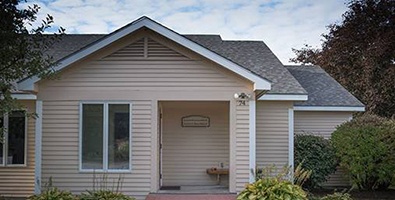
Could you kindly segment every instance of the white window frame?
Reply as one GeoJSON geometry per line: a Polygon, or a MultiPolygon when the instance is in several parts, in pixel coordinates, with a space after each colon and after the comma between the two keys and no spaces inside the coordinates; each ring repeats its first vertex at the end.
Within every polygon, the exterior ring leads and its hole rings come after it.
{"type": "Polygon", "coordinates": [[[28,130],[28,118],[26,115],[27,110],[21,109],[23,110],[18,110],[15,112],[21,111],[25,113],[25,128],[24,132],[25,136],[24,141],[24,164],[9,164],[6,162],[8,157],[8,147],[9,137],[8,139],[9,134],[8,129],[9,131],[9,116],[6,112],[3,116],[3,125],[4,131],[3,135],[4,139],[3,144],[3,149],[0,150],[4,152],[3,153],[2,164],[0,164],[0,167],[27,167],[27,142],[28,136],[27,138],[28,130]]]}
{"type": "Polygon", "coordinates": [[[81,101],[79,107],[79,172],[86,172],[91,173],[95,172],[124,173],[128,173],[132,171],[132,102],[128,101],[123,101],[125,102],[119,101],[81,101]],[[110,104],[129,104],[129,169],[108,169],[108,110],[110,104]],[[103,169],[82,169],[82,129],[83,121],[82,117],[83,111],[83,105],[88,105],[91,104],[99,104],[103,105],[103,169]]]}

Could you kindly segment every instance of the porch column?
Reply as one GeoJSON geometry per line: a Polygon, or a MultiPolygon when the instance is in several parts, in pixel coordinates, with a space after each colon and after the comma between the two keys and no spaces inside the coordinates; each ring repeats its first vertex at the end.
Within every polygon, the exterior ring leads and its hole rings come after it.
{"type": "Polygon", "coordinates": [[[160,129],[158,120],[160,120],[160,119],[158,115],[159,114],[158,109],[158,101],[159,100],[155,99],[151,101],[151,147],[152,145],[151,152],[151,185],[150,192],[156,193],[159,189],[160,182],[159,165],[160,156],[159,154],[160,148],[159,141],[158,137],[160,129]]]}
{"type": "Polygon", "coordinates": [[[44,103],[40,100],[36,100],[36,112],[37,116],[35,120],[35,179],[34,190],[35,194],[40,194],[41,192],[41,165],[42,157],[41,159],[42,151],[42,103],[44,103]]]}
{"type": "Polygon", "coordinates": [[[255,96],[253,96],[249,101],[249,170],[249,182],[251,183],[255,181],[255,177],[256,171],[255,173],[256,167],[256,105],[255,96]]]}
{"type": "Polygon", "coordinates": [[[229,192],[234,193],[236,192],[236,175],[237,171],[236,164],[236,102],[234,99],[230,100],[229,115],[229,127],[230,135],[229,139],[230,145],[230,151],[229,170],[229,192]]]}

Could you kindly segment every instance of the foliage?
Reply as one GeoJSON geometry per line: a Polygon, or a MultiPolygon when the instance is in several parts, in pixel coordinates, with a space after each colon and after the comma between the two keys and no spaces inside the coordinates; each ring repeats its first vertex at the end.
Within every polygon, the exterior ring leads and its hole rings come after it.
{"type": "MultiPolygon", "coordinates": [[[[237,199],[240,200],[258,200],[284,199],[307,200],[307,194],[303,190],[300,185],[294,184],[293,182],[289,181],[290,169],[288,166],[283,167],[279,173],[274,177],[274,171],[278,169],[274,166],[270,166],[257,171],[257,178],[255,182],[247,185],[245,189],[238,195],[237,199]]],[[[303,170],[299,165],[296,169],[298,177],[298,184],[303,184],[304,180],[308,178],[310,171],[303,170]]]]}
{"type": "Polygon", "coordinates": [[[311,170],[312,172],[310,179],[307,180],[304,186],[305,187],[310,189],[319,187],[321,183],[325,182],[330,174],[334,173],[336,169],[337,163],[335,152],[331,145],[329,140],[323,138],[323,137],[311,135],[296,135],[295,138],[294,149],[295,147],[295,165],[300,165],[304,169],[311,170]]]}
{"type": "Polygon", "coordinates": [[[288,166],[284,166],[281,170],[274,165],[265,167],[266,168],[258,169],[256,171],[256,178],[255,180],[257,181],[266,177],[275,177],[280,180],[288,180],[291,175],[293,176],[293,184],[295,184],[301,186],[309,179],[313,171],[309,170],[303,169],[301,165],[300,164],[294,169],[293,173],[291,170],[292,168],[288,166]]]}
{"type": "Polygon", "coordinates": [[[307,200],[307,195],[300,186],[296,185],[289,181],[276,178],[263,178],[259,180],[247,185],[245,189],[238,195],[237,200],[276,200],[276,199],[280,200],[284,199],[301,200],[307,200]]]}
{"type": "Polygon", "coordinates": [[[336,193],[332,194],[322,197],[321,200],[352,200],[351,195],[347,193],[342,193],[334,192],[336,193]]]}
{"type": "Polygon", "coordinates": [[[89,200],[93,199],[98,200],[136,200],[133,198],[125,195],[120,192],[122,188],[123,182],[123,176],[120,174],[117,179],[116,177],[112,180],[109,179],[108,174],[104,173],[104,174],[98,176],[97,177],[95,172],[93,178],[93,189],[89,190],[85,193],[82,194],[78,197],[82,200],[89,200]]]}
{"type": "Polygon", "coordinates": [[[332,135],[332,140],[336,153],[340,160],[340,165],[345,168],[353,184],[361,189],[385,189],[394,181],[395,167],[395,121],[368,114],[355,118],[349,122],[342,124],[332,135]]]}
{"type": "Polygon", "coordinates": [[[120,175],[117,179],[117,183],[113,185],[111,189],[107,189],[109,188],[107,184],[108,180],[107,181],[108,177],[105,173],[103,176],[97,178],[94,174],[93,186],[93,190],[89,190],[82,194],[78,196],[74,196],[73,194],[68,191],[63,191],[57,188],[52,186],[52,176],[46,184],[45,182],[44,188],[42,193],[38,195],[29,196],[28,200],[134,200],[136,199],[122,194],[119,190],[122,184],[122,179],[120,175]]]}
{"type": "Polygon", "coordinates": [[[94,171],[92,180],[93,186],[92,184],[93,191],[106,191],[108,190],[117,193],[122,189],[123,181],[123,175],[121,174],[118,175],[118,177],[111,180],[109,178],[107,173],[102,174],[97,176],[95,172],[94,171]]]}
{"type": "Polygon", "coordinates": [[[320,49],[316,49],[307,45],[303,48],[298,50],[293,49],[297,57],[290,60],[294,62],[309,63],[321,66],[326,71],[366,105],[368,111],[383,116],[390,117],[395,115],[395,87],[394,83],[395,77],[395,1],[391,0],[349,0],[348,5],[348,10],[343,15],[343,19],[341,23],[333,24],[328,26],[329,34],[323,34],[323,42],[320,49]]]}
{"type": "Polygon", "coordinates": [[[312,174],[312,170],[304,169],[300,163],[295,169],[294,172],[293,176],[293,180],[294,184],[301,186],[303,186],[306,182],[306,181],[310,179],[312,174]]]}
{"type": "Polygon", "coordinates": [[[87,193],[84,193],[79,196],[80,200],[93,200],[91,199],[98,200],[135,200],[134,198],[127,196],[119,192],[115,192],[110,190],[97,190],[95,191],[87,191],[87,193]]]}
{"type": "Polygon", "coordinates": [[[62,191],[55,187],[51,187],[43,191],[41,194],[35,195],[28,197],[28,200],[73,200],[77,198],[70,192],[68,191],[62,191]]]}
{"type": "MultiPolygon", "coordinates": [[[[30,76],[37,75],[41,77],[49,77],[54,70],[49,66],[53,66],[52,57],[48,55],[46,51],[55,41],[59,39],[57,36],[53,37],[49,37],[43,36],[44,31],[48,31],[54,23],[53,17],[49,15],[39,23],[37,17],[40,7],[35,4],[26,8],[22,8],[20,4],[21,0],[2,0],[0,3],[0,114],[14,110],[20,109],[22,106],[10,95],[15,89],[15,81],[30,76]],[[35,26],[33,24],[40,24],[35,26]]],[[[58,33],[63,34],[65,29],[59,27],[58,33]]]]}
{"type": "Polygon", "coordinates": [[[129,157],[129,142],[126,138],[126,140],[121,140],[117,141],[117,144],[115,148],[115,158],[119,159],[120,160],[127,160],[129,157]]]}

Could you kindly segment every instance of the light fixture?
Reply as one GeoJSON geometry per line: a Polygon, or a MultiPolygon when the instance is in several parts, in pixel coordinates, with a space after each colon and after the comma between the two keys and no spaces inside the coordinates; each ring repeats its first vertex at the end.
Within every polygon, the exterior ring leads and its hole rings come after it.
{"type": "Polygon", "coordinates": [[[234,94],[234,98],[236,99],[240,106],[241,105],[246,105],[246,101],[250,99],[251,97],[252,96],[243,92],[241,93],[236,93],[234,94]]]}

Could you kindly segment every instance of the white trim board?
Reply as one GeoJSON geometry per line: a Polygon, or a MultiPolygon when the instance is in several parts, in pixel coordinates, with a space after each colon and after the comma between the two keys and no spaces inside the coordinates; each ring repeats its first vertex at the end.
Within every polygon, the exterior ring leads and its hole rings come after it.
{"type": "Polygon", "coordinates": [[[251,183],[255,181],[255,177],[256,173],[255,171],[256,167],[256,103],[255,99],[251,99],[249,102],[249,170],[250,168],[249,182],[251,183]]]}
{"type": "MultiPolygon", "coordinates": [[[[37,98],[35,94],[28,94],[14,93],[16,94],[11,94],[11,97],[19,100],[36,100],[37,98]]],[[[0,98],[1,99],[5,98],[1,95],[0,98]]]]}
{"type": "MultiPolygon", "coordinates": [[[[55,71],[59,71],[97,51],[126,36],[143,27],[148,28],[169,39],[201,55],[209,59],[235,73],[253,82],[254,84],[254,90],[271,90],[271,83],[263,78],[225,58],[205,48],[173,31],[154,21],[147,17],[143,17],[117,30],[95,43],[69,56],[64,59],[60,60],[59,64],[54,67],[55,71]]],[[[34,90],[34,84],[40,80],[39,76],[34,76],[18,82],[18,88],[21,90],[34,90]]]]}
{"type": "Polygon", "coordinates": [[[291,101],[307,101],[308,99],[308,95],[306,94],[272,94],[265,94],[258,99],[261,100],[274,100],[291,101]]]}
{"type": "Polygon", "coordinates": [[[11,94],[11,97],[14,98],[21,100],[35,100],[37,99],[36,95],[32,94],[11,94]]]}
{"type": "Polygon", "coordinates": [[[294,106],[294,110],[297,111],[348,111],[357,112],[361,112],[365,111],[365,107],[351,107],[333,106],[294,106]]]}

